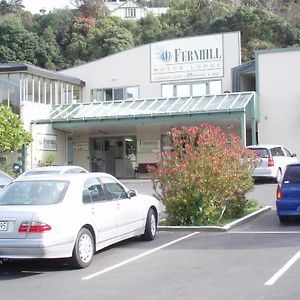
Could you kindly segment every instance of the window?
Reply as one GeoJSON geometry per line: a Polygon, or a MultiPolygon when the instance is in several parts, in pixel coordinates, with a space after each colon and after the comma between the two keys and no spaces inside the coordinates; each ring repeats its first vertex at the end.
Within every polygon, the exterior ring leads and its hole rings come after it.
{"type": "Polygon", "coordinates": [[[209,94],[220,94],[222,92],[221,85],[221,81],[212,81],[210,82],[209,83],[209,94]]]}
{"type": "Polygon", "coordinates": [[[289,150],[284,147],[283,148],[285,152],[287,157],[293,157],[294,156],[289,150]]]}
{"type": "Polygon", "coordinates": [[[213,81],[201,82],[196,82],[184,84],[166,84],[162,85],[162,97],[182,97],[201,96],[209,94],[220,94],[221,92],[222,83],[221,80],[217,80],[213,81]]]}
{"type": "Polygon", "coordinates": [[[281,147],[277,147],[270,149],[272,156],[285,156],[283,151],[281,147]]]}
{"type": "Polygon", "coordinates": [[[126,90],[126,99],[138,99],[139,95],[138,94],[138,87],[127,87],[126,90]]]}
{"type": "Polygon", "coordinates": [[[108,200],[105,192],[102,186],[98,180],[97,178],[90,178],[88,179],[87,179],[84,185],[84,188],[82,198],[83,203],[97,202],[105,200],[108,200]]]}
{"type": "Polygon", "coordinates": [[[124,89],[114,89],[114,95],[113,99],[116,100],[123,100],[124,98],[124,89]]]}
{"type": "Polygon", "coordinates": [[[177,95],[175,96],[180,97],[187,97],[191,96],[190,85],[179,85],[177,86],[176,87],[177,91],[177,95]]]}
{"type": "Polygon", "coordinates": [[[173,97],[174,97],[174,86],[172,85],[162,85],[162,97],[166,98],[173,97]]]}
{"type": "Polygon", "coordinates": [[[102,177],[101,179],[103,184],[106,188],[108,192],[111,199],[123,199],[128,198],[127,194],[123,187],[117,182],[112,178],[108,177],[102,177]]]}
{"type": "Polygon", "coordinates": [[[139,91],[137,86],[133,87],[121,87],[115,88],[99,89],[95,89],[91,90],[91,101],[94,102],[109,101],[113,101],[131,99],[137,99],[139,96],[139,91]]]}
{"type": "Polygon", "coordinates": [[[62,200],[67,189],[69,184],[67,181],[50,180],[44,181],[35,180],[30,182],[24,181],[14,182],[10,185],[1,193],[0,200],[0,204],[3,205],[48,205],[58,203],[62,200]]]}
{"type": "Polygon", "coordinates": [[[136,9],[134,8],[126,8],[125,11],[125,18],[136,18],[136,9]]]}
{"type": "Polygon", "coordinates": [[[300,166],[298,165],[292,166],[294,165],[289,165],[291,166],[288,166],[284,174],[283,182],[285,183],[298,184],[300,183],[300,166]]]}
{"type": "Polygon", "coordinates": [[[207,94],[207,88],[206,83],[199,83],[197,84],[193,84],[192,87],[192,95],[195,96],[202,96],[207,94]]]}
{"type": "Polygon", "coordinates": [[[7,104],[8,98],[8,74],[1,74],[0,77],[0,103],[4,103],[7,104]]]}

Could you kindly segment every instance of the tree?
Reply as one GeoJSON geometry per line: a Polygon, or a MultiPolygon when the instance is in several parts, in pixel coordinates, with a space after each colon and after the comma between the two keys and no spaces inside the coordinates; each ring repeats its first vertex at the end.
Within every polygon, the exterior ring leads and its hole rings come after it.
{"type": "Polygon", "coordinates": [[[272,48],[278,47],[299,46],[300,40],[300,30],[290,25],[282,18],[261,8],[243,6],[232,14],[228,15],[223,18],[215,20],[214,22],[210,24],[206,31],[208,33],[213,33],[235,31],[241,31],[242,46],[242,58],[244,62],[254,59],[255,55],[254,52],[249,52],[249,49],[257,50],[264,49],[268,45],[272,48]]]}
{"type": "Polygon", "coordinates": [[[132,33],[128,31],[125,27],[119,26],[123,22],[118,18],[103,17],[99,20],[97,24],[95,29],[90,32],[87,43],[89,45],[88,49],[90,54],[90,59],[95,59],[109,55],[135,47],[134,46],[134,39],[132,33]]]}
{"type": "Polygon", "coordinates": [[[8,0],[10,1],[5,0],[1,0],[0,3],[0,15],[3,15],[11,13],[16,13],[23,9],[24,7],[22,4],[22,0],[8,0]]]}
{"type": "Polygon", "coordinates": [[[101,16],[106,15],[108,11],[106,6],[103,0],[73,0],[72,3],[72,4],[76,6],[79,12],[84,16],[92,16],[96,18],[98,18],[101,16]]]}
{"type": "Polygon", "coordinates": [[[18,115],[12,112],[11,108],[2,104],[0,107],[0,153],[11,152],[17,151],[17,150],[21,149],[23,145],[27,145],[32,142],[32,138],[31,134],[24,130],[23,125],[18,115]]]}
{"type": "Polygon", "coordinates": [[[11,17],[4,17],[0,22],[0,44],[5,51],[4,54],[1,54],[1,62],[19,61],[28,62],[38,65],[38,61],[35,54],[40,45],[38,36],[34,33],[28,31],[24,28],[19,19],[11,17]]]}

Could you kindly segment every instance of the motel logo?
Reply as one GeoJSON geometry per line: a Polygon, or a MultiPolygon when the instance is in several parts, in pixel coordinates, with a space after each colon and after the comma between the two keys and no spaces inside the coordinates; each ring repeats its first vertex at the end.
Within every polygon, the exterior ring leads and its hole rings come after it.
{"type": "Polygon", "coordinates": [[[223,39],[222,35],[214,35],[209,36],[186,38],[155,43],[151,45],[151,81],[153,82],[179,80],[204,79],[213,77],[218,78],[223,76],[223,39]]]}

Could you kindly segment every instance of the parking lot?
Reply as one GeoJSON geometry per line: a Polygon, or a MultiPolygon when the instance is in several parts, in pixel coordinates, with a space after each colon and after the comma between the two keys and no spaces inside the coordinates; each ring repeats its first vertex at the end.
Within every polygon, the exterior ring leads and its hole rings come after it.
{"type": "MultiPolygon", "coordinates": [[[[51,299],[55,297],[62,299],[188,299],[299,299],[298,279],[300,275],[300,264],[298,260],[300,245],[300,224],[296,222],[281,226],[278,220],[274,209],[273,209],[242,225],[228,232],[217,232],[159,231],[155,240],[151,242],[145,242],[138,239],[132,239],[100,251],[95,257],[90,267],[83,270],[72,270],[62,261],[26,261],[4,262],[0,267],[0,279],[1,299],[51,299]]],[[[258,184],[250,196],[256,198],[265,205],[274,205],[275,184],[258,184]]],[[[136,185],[139,192],[151,193],[151,186],[146,182],[136,185]]]]}

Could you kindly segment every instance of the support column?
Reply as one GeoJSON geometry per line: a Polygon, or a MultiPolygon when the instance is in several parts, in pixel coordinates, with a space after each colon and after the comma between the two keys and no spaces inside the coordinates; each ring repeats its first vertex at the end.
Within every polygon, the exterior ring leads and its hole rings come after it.
{"type": "Polygon", "coordinates": [[[241,116],[241,120],[240,118],[241,124],[241,134],[242,144],[245,148],[246,144],[246,112],[244,111],[241,116]]]}
{"type": "Polygon", "coordinates": [[[256,125],[257,127],[256,118],[256,113],[255,100],[255,96],[253,96],[253,98],[251,108],[251,115],[252,113],[251,119],[252,121],[251,128],[252,144],[255,145],[257,144],[257,139],[256,132],[257,130],[256,125]]]}

